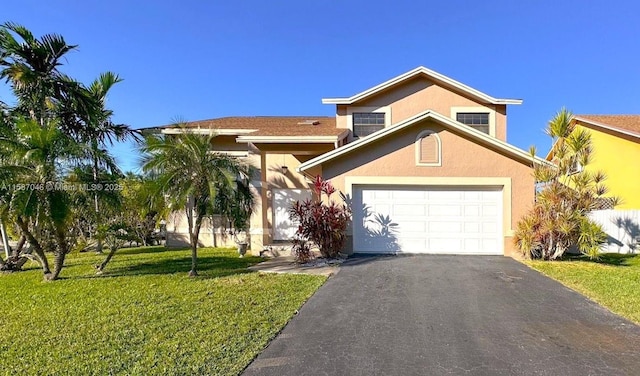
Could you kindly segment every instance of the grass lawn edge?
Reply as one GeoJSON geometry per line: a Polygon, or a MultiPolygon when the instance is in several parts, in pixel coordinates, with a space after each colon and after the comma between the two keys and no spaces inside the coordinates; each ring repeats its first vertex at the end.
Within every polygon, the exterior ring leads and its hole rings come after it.
{"type": "Polygon", "coordinates": [[[556,261],[524,260],[517,260],[531,269],[559,283],[602,307],[612,313],[640,326],[640,291],[636,283],[640,278],[640,255],[625,255],[612,254],[614,259],[625,258],[632,261],[628,264],[615,265],[605,262],[588,261],[583,258],[575,257],[556,261]],[[571,270],[573,273],[561,273],[571,270]]]}

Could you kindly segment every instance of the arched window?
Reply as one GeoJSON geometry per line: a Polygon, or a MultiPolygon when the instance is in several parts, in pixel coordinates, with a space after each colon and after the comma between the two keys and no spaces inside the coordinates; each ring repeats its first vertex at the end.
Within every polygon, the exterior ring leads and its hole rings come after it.
{"type": "Polygon", "coordinates": [[[430,130],[426,130],[421,132],[416,139],[415,145],[416,151],[416,165],[421,166],[441,166],[441,140],[436,132],[430,130]]]}

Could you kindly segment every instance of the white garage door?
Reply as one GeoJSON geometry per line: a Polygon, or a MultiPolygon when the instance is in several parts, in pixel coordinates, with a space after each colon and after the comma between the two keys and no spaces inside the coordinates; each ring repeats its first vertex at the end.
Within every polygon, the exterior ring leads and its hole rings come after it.
{"type": "Polygon", "coordinates": [[[502,216],[502,187],[480,187],[466,188],[410,186],[354,186],[354,214],[353,231],[355,252],[370,253],[426,253],[449,254],[486,254],[503,255],[502,216]]]}

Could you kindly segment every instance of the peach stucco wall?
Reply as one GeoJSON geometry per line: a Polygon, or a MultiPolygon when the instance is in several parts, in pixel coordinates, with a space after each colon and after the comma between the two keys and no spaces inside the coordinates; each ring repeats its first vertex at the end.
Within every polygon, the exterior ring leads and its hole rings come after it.
{"type": "MultiPolygon", "coordinates": [[[[389,106],[391,110],[391,125],[427,110],[432,110],[447,117],[451,117],[451,107],[482,107],[490,111],[495,111],[496,138],[506,141],[506,105],[497,105],[483,104],[473,99],[464,96],[422,77],[417,77],[357,103],[352,104],[351,107],[380,107],[389,106]]],[[[349,128],[347,117],[347,105],[338,105],[336,109],[337,119],[337,127],[342,128],[349,128]]]]}
{"type": "Polygon", "coordinates": [[[505,155],[502,151],[481,145],[464,135],[453,132],[432,121],[427,120],[422,122],[324,164],[323,169],[323,178],[331,180],[335,187],[343,192],[347,191],[345,181],[345,177],[374,177],[384,184],[392,184],[400,178],[417,177],[452,178],[477,178],[481,179],[492,178],[508,178],[511,186],[510,208],[505,202],[503,218],[511,217],[509,226],[505,226],[505,254],[510,254],[515,250],[512,241],[512,231],[518,221],[532,205],[534,198],[534,181],[529,161],[517,161],[505,155]],[[441,166],[416,166],[415,155],[415,141],[418,134],[427,129],[438,133],[441,141],[441,166]]]}
{"type": "MultiPolygon", "coordinates": [[[[273,244],[273,199],[272,190],[281,188],[298,189],[309,189],[308,179],[296,170],[300,164],[314,157],[333,149],[333,144],[312,144],[308,145],[274,144],[264,144],[257,146],[253,153],[258,159],[260,166],[260,180],[256,184],[256,208],[251,219],[251,245],[252,253],[258,254],[265,245],[273,244]],[[288,170],[284,173],[281,166],[287,166],[288,170]]],[[[314,175],[323,173],[320,166],[308,172],[314,175]]]]}

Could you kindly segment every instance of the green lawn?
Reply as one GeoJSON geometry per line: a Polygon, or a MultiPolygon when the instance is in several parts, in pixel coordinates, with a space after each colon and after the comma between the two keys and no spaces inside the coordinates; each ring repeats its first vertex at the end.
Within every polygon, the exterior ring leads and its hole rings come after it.
{"type": "Polygon", "coordinates": [[[188,250],[170,251],[160,247],[125,249],[116,254],[103,276],[96,276],[92,267],[105,257],[92,254],[70,254],[60,281],[42,282],[42,273],[35,268],[24,272],[0,275],[2,331],[0,335],[0,373],[17,375],[56,374],[98,375],[115,374],[161,375],[192,374],[238,374],[261,351],[272,337],[285,325],[295,312],[323,283],[326,278],[317,276],[257,274],[247,272],[246,266],[262,261],[256,257],[239,258],[233,249],[200,249],[200,276],[194,279],[186,277],[190,266],[190,254],[188,250]]]}
{"type": "Polygon", "coordinates": [[[599,262],[591,261],[584,257],[574,258],[562,261],[525,261],[529,266],[559,281],[569,287],[585,295],[616,313],[640,324],[640,255],[630,255],[604,254],[599,262]]]}

